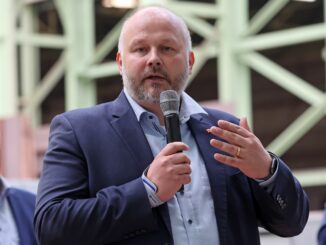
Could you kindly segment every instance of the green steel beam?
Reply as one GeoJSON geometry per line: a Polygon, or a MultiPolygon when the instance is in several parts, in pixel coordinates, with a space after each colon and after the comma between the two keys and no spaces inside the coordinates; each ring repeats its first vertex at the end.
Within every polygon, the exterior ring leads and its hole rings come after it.
{"type": "Polygon", "coordinates": [[[41,104],[44,100],[58,83],[63,76],[64,74],[66,63],[65,64],[66,58],[64,57],[66,57],[65,53],[62,53],[58,60],[56,62],[50,69],[38,85],[35,87],[33,95],[30,99],[28,104],[27,105],[26,110],[29,111],[34,110],[41,107],[41,104]]]}
{"type": "Polygon", "coordinates": [[[191,30],[195,32],[201,36],[205,38],[208,38],[214,33],[215,27],[210,24],[204,20],[201,19],[187,14],[186,12],[182,11],[181,12],[175,11],[177,13],[183,17],[189,28],[191,30]]]}
{"type": "Polygon", "coordinates": [[[80,76],[89,79],[94,79],[103,77],[119,75],[119,70],[116,62],[114,61],[110,61],[112,62],[101,63],[103,64],[94,65],[90,67],[83,72],[82,72],[80,76]]]}
{"type": "Polygon", "coordinates": [[[300,27],[294,28],[287,30],[275,31],[270,33],[262,34],[257,35],[244,38],[238,43],[237,47],[235,47],[238,52],[245,52],[255,50],[262,50],[274,48],[309,42],[325,39],[326,35],[326,30],[324,22],[319,24],[314,24],[307,26],[300,27]]]}
{"type": "Polygon", "coordinates": [[[252,35],[257,33],[272,20],[272,18],[276,16],[276,14],[290,1],[288,0],[270,0],[256,13],[254,17],[251,18],[249,25],[244,34],[245,36],[250,35],[252,35]]]}
{"type": "Polygon", "coordinates": [[[219,98],[220,102],[227,104],[235,104],[235,108],[237,116],[246,116],[252,125],[251,90],[250,71],[247,67],[239,62],[238,54],[234,52],[241,39],[241,34],[246,30],[248,23],[248,1],[226,0],[220,0],[220,6],[222,13],[222,17],[219,21],[219,49],[220,51],[218,61],[218,76],[219,98]]]}
{"type": "MultiPolygon", "coordinates": [[[[120,33],[121,28],[123,23],[126,18],[125,16],[118,24],[116,24],[113,28],[103,39],[97,46],[93,57],[92,59],[92,63],[98,63],[102,61],[117,45],[120,33]]],[[[128,16],[130,15],[129,13],[128,16]]]]}
{"type": "Polygon", "coordinates": [[[107,34],[102,40],[99,44],[97,44],[93,58],[91,59],[92,63],[98,63],[102,61],[113,49],[117,47],[118,40],[120,35],[120,31],[124,22],[134,11],[129,11],[107,34]]]}
{"type": "Polygon", "coordinates": [[[270,151],[274,152],[279,155],[282,155],[288,150],[300,139],[314,126],[325,116],[326,98],[325,100],[317,106],[312,106],[309,108],[302,114],[289,126],[278,136],[267,147],[270,151]]]}
{"type": "Polygon", "coordinates": [[[311,85],[307,82],[272,61],[262,55],[252,52],[254,53],[248,53],[241,56],[241,60],[247,65],[269,79],[273,82],[299,98],[303,100],[312,105],[318,105],[324,100],[324,96],[323,92],[311,85]]]}
{"type": "Polygon", "coordinates": [[[66,50],[67,60],[67,66],[65,80],[65,100],[67,110],[94,105],[96,102],[96,85],[89,79],[80,76],[81,71],[90,64],[95,48],[94,13],[94,2],[91,0],[78,1],[80,0],[56,0],[55,2],[58,7],[64,28],[65,35],[67,40],[67,46],[66,50]]]}
{"type": "Polygon", "coordinates": [[[306,170],[299,170],[293,171],[293,172],[296,177],[300,182],[302,186],[307,187],[317,186],[326,185],[326,168],[324,167],[320,168],[318,168],[306,170]]]}
{"type": "Polygon", "coordinates": [[[0,10],[0,96],[1,100],[0,107],[0,118],[4,118],[13,116],[18,113],[18,97],[17,74],[17,56],[15,38],[15,22],[16,18],[15,5],[14,1],[10,0],[2,0],[0,4],[1,5],[0,10]]]}
{"type": "Polygon", "coordinates": [[[41,48],[45,48],[62,49],[66,47],[67,45],[67,41],[64,36],[59,35],[49,34],[45,34],[27,33],[24,31],[18,31],[16,36],[18,44],[27,44],[41,48]]]}
{"type": "Polygon", "coordinates": [[[168,1],[167,6],[171,9],[177,12],[183,11],[189,14],[190,15],[194,15],[198,17],[210,18],[215,19],[220,17],[221,13],[219,6],[216,4],[197,2],[186,2],[172,1],[168,1]]]}
{"type": "MultiPolygon", "coordinates": [[[[20,59],[21,67],[20,65],[21,74],[22,99],[21,99],[25,114],[26,114],[35,126],[40,124],[41,120],[41,112],[40,107],[29,107],[28,105],[33,97],[36,85],[40,78],[40,65],[39,50],[32,45],[28,42],[20,42],[21,50],[21,54],[20,59]]],[[[29,35],[29,33],[33,33],[36,28],[36,24],[34,10],[32,5],[26,5],[21,11],[21,16],[20,20],[21,28],[21,33],[25,36],[29,35]]]]}
{"type": "Polygon", "coordinates": [[[194,48],[195,58],[196,56],[195,61],[192,71],[191,75],[188,81],[187,86],[189,86],[200,71],[207,61],[208,60],[217,56],[218,54],[218,49],[214,42],[213,42],[208,39],[209,40],[206,40],[200,45],[199,46],[194,48]]]}

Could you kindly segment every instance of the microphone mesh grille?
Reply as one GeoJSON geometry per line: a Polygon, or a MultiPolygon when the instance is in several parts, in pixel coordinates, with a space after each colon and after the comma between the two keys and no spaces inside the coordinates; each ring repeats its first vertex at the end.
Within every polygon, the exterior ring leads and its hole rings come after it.
{"type": "Polygon", "coordinates": [[[175,113],[175,114],[179,114],[179,109],[180,99],[176,91],[172,90],[167,90],[160,93],[160,106],[164,116],[175,113]]]}

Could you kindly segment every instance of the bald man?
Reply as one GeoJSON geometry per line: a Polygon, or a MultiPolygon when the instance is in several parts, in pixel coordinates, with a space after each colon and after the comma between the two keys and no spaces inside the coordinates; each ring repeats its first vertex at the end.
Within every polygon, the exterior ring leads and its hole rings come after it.
{"type": "Polygon", "coordinates": [[[308,216],[308,200],[300,185],[280,158],[266,150],[258,139],[250,130],[246,118],[239,119],[224,112],[203,108],[184,92],[195,58],[192,50],[190,34],[183,20],[168,10],[158,7],[147,7],[137,11],[124,23],[119,40],[119,48],[116,58],[124,87],[116,100],[89,108],[64,113],[55,117],[51,125],[49,148],[44,159],[43,170],[39,185],[34,223],[39,244],[85,244],[154,245],[162,244],[189,245],[203,244],[208,245],[260,245],[258,225],[280,236],[295,236],[303,230],[308,216]],[[181,101],[179,116],[182,141],[166,144],[166,133],[163,114],[159,103],[161,91],[175,90],[181,101]]]}

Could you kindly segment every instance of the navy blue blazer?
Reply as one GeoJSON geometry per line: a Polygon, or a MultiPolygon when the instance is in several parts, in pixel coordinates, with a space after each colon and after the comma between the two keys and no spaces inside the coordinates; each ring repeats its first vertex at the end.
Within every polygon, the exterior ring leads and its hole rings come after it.
{"type": "Polygon", "coordinates": [[[33,220],[35,205],[35,195],[29,192],[22,190],[14,188],[8,188],[6,191],[6,196],[14,218],[18,233],[21,245],[35,245],[37,244],[34,233],[33,224],[33,220]]]}
{"type": "MultiPolygon", "coordinates": [[[[154,160],[149,145],[138,121],[123,92],[116,100],[86,109],[79,109],[56,116],[51,123],[49,147],[44,159],[44,164],[38,189],[36,210],[34,218],[35,231],[40,244],[87,244],[146,245],[173,244],[168,210],[166,203],[152,210],[141,177],[144,169],[154,160]]],[[[258,225],[262,225],[268,230],[281,236],[291,236],[299,234],[305,226],[309,211],[307,198],[300,185],[283,162],[279,159],[279,171],[274,184],[267,189],[261,188],[256,181],[249,179],[237,169],[223,165],[214,160],[213,155],[216,150],[208,144],[212,136],[206,133],[206,129],[216,124],[217,120],[222,119],[238,123],[238,119],[229,114],[214,110],[206,110],[210,115],[197,115],[191,118],[188,123],[205,162],[211,187],[221,245],[259,245],[258,225]]]]}

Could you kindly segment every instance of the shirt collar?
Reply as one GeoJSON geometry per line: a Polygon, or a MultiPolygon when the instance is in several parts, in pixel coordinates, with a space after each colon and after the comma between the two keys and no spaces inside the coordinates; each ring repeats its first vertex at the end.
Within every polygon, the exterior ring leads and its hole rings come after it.
{"type": "MultiPolygon", "coordinates": [[[[199,114],[207,114],[207,112],[194,100],[185,92],[182,92],[181,97],[182,102],[181,104],[179,116],[180,123],[182,124],[188,121],[192,115],[199,114]]],[[[127,98],[127,99],[136,115],[138,121],[140,121],[140,118],[143,113],[150,113],[138,104],[128,93],[126,89],[124,89],[124,92],[127,98]]]]}

